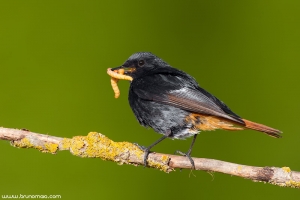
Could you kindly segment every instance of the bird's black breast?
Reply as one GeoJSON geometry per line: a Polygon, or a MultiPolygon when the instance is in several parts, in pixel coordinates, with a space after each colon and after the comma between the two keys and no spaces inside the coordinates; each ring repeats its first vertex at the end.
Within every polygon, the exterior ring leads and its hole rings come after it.
{"type": "MultiPolygon", "coordinates": [[[[163,134],[167,134],[171,131],[177,128],[184,128],[185,124],[185,119],[188,114],[188,112],[176,107],[164,104],[154,101],[148,100],[141,98],[136,94],[135,94],[133,89],[130,88],[129,93],[129,103],[136,117],[140,124],[146,127],[151,127],[157,132],[163,134]]],[[[176,134],[174,130],[172,134],[176,134]]]]}
{"type": "Polygon", "coordinates": [[[159,73],[154,72],[153,74],[149,74],[146,76],[134,79],[131,83],[129,91],[129,103],[136,117],[140,124],[144,126],[153,128],[157,132],[163,134],[168,134],[171,130],[172,134],[171,137],[179,138],[177,137],[183,129],[190,128],[190,124],[186,124],[185,118],[189,115],[189,112],[182,109],[159,101],[162,98],[166,98],[169,92],[183,87],[183,81],[186,79],[179,74],[178,75],[177,69],[174,74],[169,71],[160,70],[159,73]]]}

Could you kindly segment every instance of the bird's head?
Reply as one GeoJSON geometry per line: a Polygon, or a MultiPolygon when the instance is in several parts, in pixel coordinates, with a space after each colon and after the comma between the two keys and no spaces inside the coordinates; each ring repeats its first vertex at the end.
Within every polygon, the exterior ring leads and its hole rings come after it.
{"type": "Polygon", "coordinates": [[[128,58],[128,59],[122,66],[111,69],[113,70],[124,69],[125,71],[125,75],[131,76],[133,79],[145,76],[149,74],[150,73],[152,73],[158,69],[167,67],[171,67],[161,59],[149,52],[137,52],[139,53],[135,53],[128,58]]]}

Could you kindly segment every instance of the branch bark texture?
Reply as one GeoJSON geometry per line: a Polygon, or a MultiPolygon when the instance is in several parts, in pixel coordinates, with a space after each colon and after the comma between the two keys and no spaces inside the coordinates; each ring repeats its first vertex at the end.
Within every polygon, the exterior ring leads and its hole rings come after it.
{"type": "MultiPolygon", "coordinates": [[[[40,151],[54,154],[58,151],[65,150],[69,150],[73,155],[81,157],[99,158],[116,162],[122,164],[143,165],[143,158],[144,152],[135,145],[128,142],[114,142],[102,134],[94,132],[89,133],[87,136],[76,136],[72,138],[64,138],[41,134],[35,133],[25,130],[5,128],[0,128],[0,139],[10,141],[12,146],[22,148],[34,148],[40,151]]],[[[242,165],[218,160],[202,158],[193,158],[195,163],[195,169],[213,172],[218,172],[248,179],[255,181],[268,183],[280,186],[296,188],[300,188],[300,172],[293,171],[288,167],[262,167],[242,165]]],[[[186,169],[191,169],[190,161],[184,156],[171,155],[152,152],[148,158],[148,163],[149,167],[159,169],[167,173],[173,171],[177,168],[186,169]]]]}

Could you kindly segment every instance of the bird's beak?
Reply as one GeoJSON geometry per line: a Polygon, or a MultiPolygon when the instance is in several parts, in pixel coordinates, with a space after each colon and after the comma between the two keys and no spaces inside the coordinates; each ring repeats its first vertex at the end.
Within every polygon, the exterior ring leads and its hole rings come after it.
{"type": "Polygon", "coordinates": [[[118,67],[110,69],[113,70],[111,71],[122,69],[124,69],[124,73],[125,75],[129,75],[137,69],[134,67],[130,67],[120,66],[118,67]]]}

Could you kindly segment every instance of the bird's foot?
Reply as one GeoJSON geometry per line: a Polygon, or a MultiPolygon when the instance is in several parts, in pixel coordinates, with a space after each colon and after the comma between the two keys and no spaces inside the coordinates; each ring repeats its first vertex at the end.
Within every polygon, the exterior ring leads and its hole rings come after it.
{"type": "Polygon", "coordinates": [[[144,151],[144,160],[143,158],[144,162],[144,167],[147,167],[148,163],[147,165],[147,160],[150,153],[150,149],[144,146],[140,145],[136,143],[132,143],[135,145],[140,149],[143,151],[144,151]]]}
{"type": "Polygon", "coordinates": [[[148,148],[147,147],[140,145],[137,143],[132,143],[140,149],[140,150],[144,151],[148,148]]]}
{"type": "Polygon", "coordinates": [[[174,154],[179,154],[188,158],[191,164],[192,168],[192,170],[195,170],[195,166],[194,161],[191,156],[190,154],[192,153],[190,151],[186,153],[182,152],[178,150],[174,152],[176,153],[174,154]]]}

